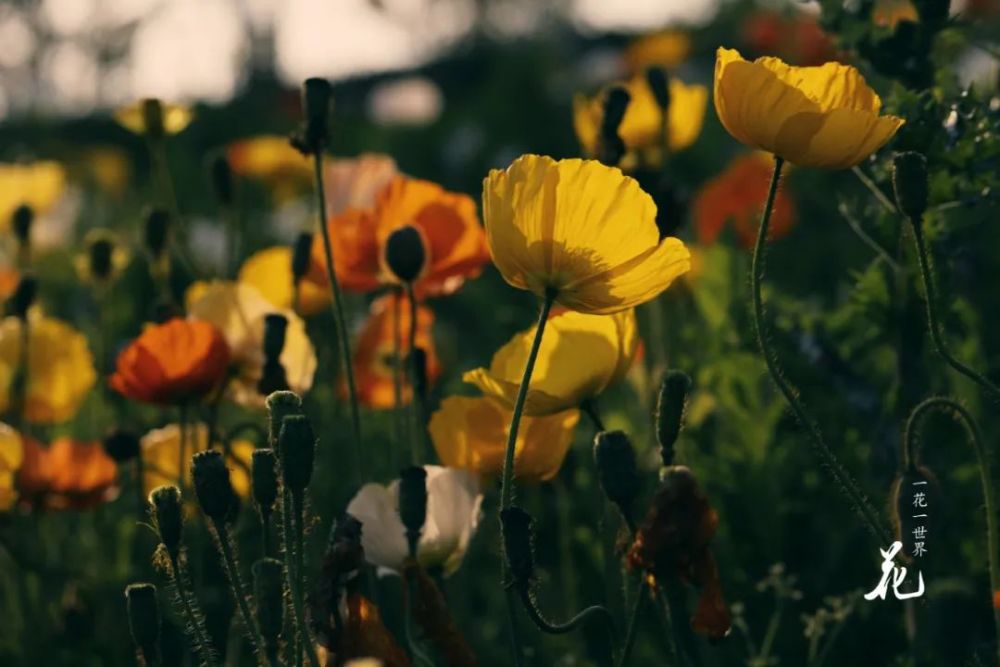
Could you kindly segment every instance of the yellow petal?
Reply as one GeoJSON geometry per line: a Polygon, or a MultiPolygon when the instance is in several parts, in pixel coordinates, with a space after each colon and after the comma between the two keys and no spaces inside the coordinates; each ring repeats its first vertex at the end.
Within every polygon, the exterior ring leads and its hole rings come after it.
{"type": "MultiPolygon", "coordinates": [[[[182,131],[189,125],[193,118],[193,111],[186,106],[161,102],[164,133],[168,135],[173,135],[182,131]]],[[[141,135],[146,133],[144,109],[145,100],[139,100],[117,110],[114,114],[115,120],[121,125],[132,132],[141,135]]]]}
{"type": "MultiPolygon", "coordinates": [[[[274,246],[257,252],[249,257],[239,269],[238,281],[255,287],[271,304],[280,309],[291,309],[293,297],[291,265],[292,249],[286,246],[274,246]]],[[[308,280],[300,280],[298,288],[298,311],[305,315],[313,315],[326,308],[329,303],[329,290],[308,280]]]]}
{"type": "MultiPolygon", "coordinates": [[[[163,427],[149,431],[140,440],[140,449],[143,462],[143,488],[146,495],[158,486],[177,484],[181,473],[181,456],[182,440],[180,424],[169,424],[163,427]]],[[[250,462],[254,444],[246,440],[238,439],[231,443],[225,459],[230,472],[230,479],[237,494],[244,499],[250,496],[250,462]]],[[[184,456],[183,473],[186,487],[191,488],[192,481],[190,461],[191,455],[208,449],[208,428],[204,423],[188,424],[183,441],[184,456]]]]}
{"type": "Polygon", "coordinates": [[[834,169],[848,168],[858,164],[889,141],[903,123],[902,119],[892,116],[877,116],[867,112],[847,109],[837,109],[824,114],[799,114],[789,119],[777,137],[776,143],[788,160],[797,165],[834,169]]]}

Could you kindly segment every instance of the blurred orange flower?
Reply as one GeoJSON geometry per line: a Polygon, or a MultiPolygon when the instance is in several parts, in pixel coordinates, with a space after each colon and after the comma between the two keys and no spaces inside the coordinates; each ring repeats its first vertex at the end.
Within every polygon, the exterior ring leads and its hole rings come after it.
{"type": "MultiPolygon", "coordinates": [[[[715,243],[726,224],[731,221],[738,239],[744,247],[751,248],[755,242],[761,212],[767,196],[771,174],[773,170],[773,160],[760,152],[736,156],[722,173],[706,183],[696,195],[693,205],[696,233],[700,244],[710,244],[715,243]]],[[[774,202],[770,224],[770,239],[786,236],[795,223],[795,208],[792,199],[784,189],[779,189],[774,202]]]]}
{"type": "MultiPolygon", "coordinates": [[[[489,258],[484,232],[479,222],[474,200],[466,195],[447,191],[433,182],[397,176],[379,193],[373,211],[350,209],[329,219],[328,225],[333,245],[338,280],[345,289],[366,292],[397,281],[385,265],[383,251],[387,239],[394,230],[409,224],[417,229],[424,245],[426,260],[420,276],[415,280],[415,288],[419,296],[449,294],[455,291],[469,278],[477,276],[489,258]]],[[[326,284],[325,256],[321,238],[318,234],[314,240],[309,278],[319,284],[326,284]]]]}
{"type": "Polygon", "coordinates": [[[772,11],[762,10],[751,15],[743,24],[743,33],[744,41],[751,51],[760,54],[774,55],[791,64],[802,66],[818,65],[839,59],[832,39],[822,29],[814,17],[803,14],[788,16],[772,11]]]}
{"type": "Polygon", "coordinates": [[[163,324],[149,326],[118,355],[115,372],[109,379],[110,387],[128,398],[149,403],[171,405],[200,399],[218,385],[226,373],[230,358],[229,348],[221,332],[208,322],[175,318],[163,324]]]}
{"type": "Polygon", "coordinates": [[[48,448],[30,437],[23,437],[24,457],[16,478],[21,500],[33,505],[50,509],[81,509],[91,507],[110,499],[114,495],[117,472],[116,464],[105,452],[100,443],[79,441],[66,437],[56,438],[48,448]]]}
{"type": "Polygon", "coordinates": [[[900,22],[906,21],[914,23],[919,23],[919,16],[915,6],[908,0],[879,0],[875,5],[872,15],[872,20],[876,25],[890,29],[894,29],[900,22]]]}
{"type": "MultiPolygon", "coordinates": [[[[406,297],[390,294],[379,298],[372,303],[370,314],[361,331],[354,352],[354,370],[357,380],[358,400],[364,405],[378,409],[386,409],[395,406],[394,365],[395,312],[399,312],[400,350],[403,361],[409,353],[410,302],[406,297]],[[398,298],[399,304],[393,303],[398,298]]],[[[440,376],[441,370],[432,335],[434,316],[430,308],[419,305],[417,311],[416,345],[426,351],[428,380],[432,382],[440,376]]],[[[412,389],[404,382],[402,397],[403,405],[408,404],[412,399],[412,389]]],[[[341,386],[341,391],[346,397],[346,386],[341,386]]]]}
{"type": "Polygon", "coordinates": [[[349,209],[369,210],[374,206],[379,192],[394,178],[399,174],[396,164],[392,157],[382,154],[364,153],[355,158],[330,160],[326,162],[324,177],[327,211],[328,215],[337,215],[349,209]]]}

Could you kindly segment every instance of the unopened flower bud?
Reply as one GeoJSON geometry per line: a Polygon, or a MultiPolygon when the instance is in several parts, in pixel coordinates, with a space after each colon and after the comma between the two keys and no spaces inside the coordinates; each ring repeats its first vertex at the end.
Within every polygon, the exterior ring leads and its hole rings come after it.
{"type": "Polygon", "coordinates": [[[88,265],[90,275],[95,279],[100,281],[107,280],[111,275],[113,267],[113,256],[115,248],[114,243],[111,237],[106,235],[96,235],[90,239],[87,247],[88,265]]]}
{"type": "Polygon", "coordinates": [[[926,210],[928,201],[928,180],[926,160],[922,154],[910,151],[895,154],[893,165],[893,184],[897,206],[910,220],[919,221],[926,210]]]}
{"type": "Polygon", "coordinates": [[[153,258],[160,258],[166,249],[169,237],[170,217],[166,210],[160,207],[150,207],[145,211],[144,236],[144,244],[150,254],[153,258]]]}
{"type": "Polygon", "coordinates": [[[614,86],[608,90],[604,100],[603,115],[598,140],[597,157],[602,163],[612,166],[617,165],[625,154],[626,147],[618,132],[620,126],[631,98],[627,90],[621,86],[614,86]]]}
{"type": "Polygon", "coordinates": [[[13,212],[11,219],[11,227],[17,240],[21,245],[26,246],[30,244],[30,234],[35,215],[32,206],[25,204],[20,204],[13,212]]]}
{"type": "Polygon", "coordinates": [[[272,558],[265,558],[255,562],[252,568],[254,597],[256,604],[256,617],[268,654],[276,655],[279,644],[279,637],[283,626],[284,616],[283,584],[284,580],[282,562],[272,558]]]}
{"type": "Polygon", "coordinates": [[[232,171],[227,157],[224,153],[220,152],[212,156],[209,166],[209,176],[213,192],[220,205],[227,207],[231,206],[234,202],[234,183],[232,171]]]}
{"type": "Polygon", "coordinates": [[[673,461],[675,444],[683,425],[687,397],[691,387],[691,380],[684,372],[677,370],[668,370],[661,385],[657,403],[656,418],[656,433],[661,452],[661,458],[664,466],[671,466],[673,461]]]}
{"type": "Polygon", "coordinates": [[[160,660],[159,648],[160,636],[160,618],[157,597],[157,590],[154,585],[147,583],[135,583],[127,586],[125,590],[126,604],[129,628],[133,641],[142,659],[142,664],[149,666],[158,665],[160,660]]]}
{"type": "Polygon", "coordinates": [[[300,134],[293,141],[297,148],[308,154],[313,154],[322,149],[328,138],[328,120],[330,111],[332,88],[327,80],[319,78],[309,78],[304,82],[301,90],[304,119],[300,134]]]}
{"type": "Polygon", "coordinates": [[[237,499],[230,478],[230,472],[221,453],[213,449],[196,453],[192,458],[192,474],[196,496],[204,514],[215,522],[224,522],[231,518],[237,506],[237,499]]]}
{"type": "Polygon", "coordinates": [[[627,435],[621,431],[602,431],[596,435],[594,443],[594,456],[600,484],[606,496],[619,507],[625,517],[630,517],[633,504],[639,490],[640,481],[638,474],[634,449],[627,435]]]}
{"type": "Polygon", "coordinates": [[[316,438],[310,420],[304,415],[298,414],[284,417],[279,434],[279,453],[284,484],[293,493],[302,493],[308,485],[313,471],[316,445],[316,438]]]}
{"type": "Polygon", "coordinates": [[[140,439],[134,432],[124,429],[115,429],[106,436],[103,442],[104,449],[110,457],[120,464],[131,460],[138,456],[140,451],[140,439]]]}
{"type": "Polygon", "coordinates": [[[308,272],[310,267],[312,247],[313,235],[307,232],[302,232],[298,234],[293,245],[293,249],[291,263],[291,272],[295,282],[298,283],[308,272]]]}
{"type": "Polygon", "coordinates": [[[403,283],[412,283],[420,274],[426,262],[426,251],[419,230],[411,225],[405,225],[392,231],[387,239],[385,247],[385,263],[393,274],[403,283]]]}
{"type": "Polygon", "coordinates": [[[28,311],[34,303],[37,293],[38,284],[36,279],[30,272],[22,275],[13,293],[9,299],[7,306],[9,314],[22,320],[26,319],[28,311]]]}
{"type": "Polygon", "coordinates": [[[264,321],[263,352],[266,359],[277,359],[281,354],[284,347],[288,323],[288,319],[284,315],[276,313],[272,313],[265,316],[264,321]]]}
{"type": "Polygon", "coordinates": [[[172,560],[176,561],[180,552],[182,532],[182,511],[180,490],[176,486],[168,485],[155,488],[150,494],[149,501],[152,507],[152,518],[161,542],[166,549],[172,560]]]}
{"type": "Polygon", "coordinates": [[[251,457],[251,489],[253,501],[262,517],[266,519],[272,512],[278,495],[277,460],[272,449],[255,449],[251,457]]]}
{"type": "Polygon", "coordinates": [[[646,80],[657,104],[664,113],[668,110],[670,103],[669,78],[666,69],[656,66],[645,69],[646,80]]]}
{"type": "Polygon", "coordinates": [[[164,135],[164,120],[163,107],[161,101],[155,98],[142,99],[141,105],[144,131],[146,136],[151,139],[156,140],[162,139],[164,135]]]}
{"type": "Polygon", "coordinates": [[[407,540],[411,556],[415,556],[421,532],[426,519],[427,497],[426,480],[427,474],[425,469],[420,466],[413,466],[403,469],[400,474],[399,495],[398,503],[400,519],[405,528],[407,540]]]}
{"type": "Polygon", "coordinates": [[[283,390],[271,393],[266,400],[266,404],[269,414],[268,446],[280,456],[280,445],[279,436],[283,420],[287,416],[301,414],[302,406],[300,397],[292,391],[283,390]]]}
{"type": "Polygon", "coordinates": [[[508,569],[515,587],[527,589],[534,577],[534,566],[532,518],[526,511],[515,505],[500,512],[504,551],[506,556],[508,569]]]}

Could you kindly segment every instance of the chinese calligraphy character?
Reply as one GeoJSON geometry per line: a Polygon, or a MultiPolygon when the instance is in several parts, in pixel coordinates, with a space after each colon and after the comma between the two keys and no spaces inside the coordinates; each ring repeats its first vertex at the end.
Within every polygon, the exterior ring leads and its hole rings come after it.
{"type": "Polygon", "coordinates": [[[915,507],[924,508],[928,507],[925,492],[921,491],[915,493],[913,497],[913,506],[915,507]]]}
{"type": "Polygon", "coordinates": [[[892,589],[896,599],[903,600],[921,596],[925,590],[922,575],[918,570],[918,585],[916,591],[905,593],[899,590],[900,585],[906,580],[907,568],[895,566],[894,559],[902,548],[902,542],[896,541],[886,550],[879,549],[883,559],[881,567],[882,575],[880,582],[873,590],[863,596],[870,601],[877,598],[884,600],[891,580],[892,589]]]}
{"type": "Polygon", "coordinates": [[[919,557],[927,553],[925,546],[923,541],[918,541],[914,543],[914,550],[912,555],[915,557],[919,557]]]}
{"type": "Polygon", "coordinates": [[[926,527],[922,526],[918,526],[912,530],[913,535],[916,540],[921,540],[925,539],[927,532],[926,527]]]}

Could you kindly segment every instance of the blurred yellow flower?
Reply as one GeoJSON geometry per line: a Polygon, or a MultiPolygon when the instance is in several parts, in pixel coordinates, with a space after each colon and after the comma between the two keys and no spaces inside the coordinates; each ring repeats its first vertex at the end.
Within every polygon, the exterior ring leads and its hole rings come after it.
{"type": "MultiPolygon", "coordinates": [[[[677,152],[691,145],[701,133],[709,93],[706,87],[698,84],[687,85],[676,77],[669,77],[670,100],[665,123],[663,113],[655,98],[644,73],[638,73],[623,85],[630,94],[630,100],[618,131],[627,151],[621,163],[630,168],[640,165],[658,165],[664,158],[663,143],[665,139],[670,152],[677,152]]],[[[579,95],[574,98],[574,126],[578,139],[588,156],[595,156],[604,112],[605,91],[591,98],[579,95]]]]}
{"type": "MultiPolygon", "coordinates": [[[[28,354],[25,417],[29,422],[48,424],[64,422],[72,418],[80,408],[96,380],[93,358],[85,336],[64,322],[40,315],[28,318],[28,354]]],[[[22,351],[22,321],[15,317],[7,317],[0,322],[0,413],[11,409],[13,400],[13,383],[19,371],[22,351]]]]}
{"type": "Polygon", "coordinates": [[[149,98],[139,100],[129,105],[122,107],[115,111],[114,116],[115,120],[126,129],[138,135],[146,135],[151,128],[146,127],[151,108],[159,106],[162,123],[162,132],[167,135],[173,135],[185,130],[193,119],[194,115],[190,107],[182,105],[165,103],[159,100],[149,98]]]}
{"type": "MultiPolygon", "coordinates": [[[[293,294],[291,265],[292,259],[292,249],[287,246],[274,246],[259,251],[247,258],[239,270],[238,282],[253,286],[275,307],[283,310],[292,308],[293,294]]],[[[328,306],[330,299],[330,289],[303,278],[298,285],[298,311],[304,315],[314,315],[328,306]]]]}
{"type": "Polygon", "coordinates": [[[131,167],[128,156],[123,150],[108,146],[96,146],[87,150],[83,158],[84,167],[88,176],[104,191],[112,195],[119,196],[123,193],[128,183],[131,167]]]}
{"type": "Polygon", "coordinates": [[[247,178],[258,180],[271,186],[275,198],[281,201],[286,200],[304,188],[309,186],[313,177],[313,168],[310,158],[301,153],[291,145],[287,136],[275,135],[263,135],[238,141],[229,145],[226,150],[228,161],[233,172],[247,178]]]}
{"type": "Polygon", "coordinates": [[[131,256],[127,248],[113,231],[102,228],[89,230],[83,240],[83,250],[74,257],[74,266],[81,281],[86,283],[105,284],[116,279],[128,265],[131,256]]]}
{"type": "MultiPolygon", "coordinates": [[[[440,407],[432,416],[429,423],[429,432],[439,458],[445,466],[466,469],[481,475],[498,476],[502,469],[512,412],[493,397],[471,397],[453,396],[443,399],[440,407]]],[[[581,416],[578,410],[572,409],[546,416],[522,418],[515,447],[514,475],[520,480],[550,480],[557,474],[573,440],[574,430],[581,416]]]]}
{"type": "Polygon", "coordinates": [[[557,161],[545,156],[523,155],[505,170],[492,170],[484,182],[483,211],[490,251],[494,262],[509,285],[541,295],[554,290],[556,302],[579,312],[606,314],[621,311],[654,298],[689,268],[689,252],[679,239],[672,237],[661,238],[655,221],[656,205],[635,180],[623,175],[621,171],[591,160],[570,159],[557,161]]]}
{"type": "Polygon", "coordinates": [[[263,336],[266,316],[275,313],[283,315],[288,321],[284,346],[280,358],[290,389],[301,395],[311,389],[317,364],[316,354],[306,332],[303,320],[290,310],[277,308],[252,285],[228,281],[197,282],[189,288],[186,298],[189,316],[194,319],[209,322],[221,331],[228,345],[238,375],[229,382],[228,394],[233,401],[241,405],[263,408],[265,396],[260,393],[257,385],[264,371],[263,336]]]}
{"type": "MultiPolygon", "coordinates": [[[[158,486],[177,483],[180,476],[178,467],[181,463],[181,430],[179,424],[171,424],[150,431],[139,439],[143,464],[143,489],[146,496],[158,486]]],[[[255,445],[248,440],[238,439],[231,443],[226,459],[234,489],[241,498],[248,498],[250,493],[250,461],[255,445]]],[[[188,489],[192,487],[190,459],[193,454],[208,449],[208,428],[203,422],[188,424],[185,437],[184,478],[188,489]]]]}
{"type": "MultiPolygon", "coordinates": [[[[580,405],[586,400],[594,398],[625,376],[636,354],[639,340],[634,310],[629,309],[610,316],[594,315],[564,311],[551,316],[546,326],[526,398],[524,414],[531,416],[551,415],[580,405]]],[[[463,380],[476,386],[487,395],[497,398],[509,409],[513,408],[535,332],[533,328],[516,335],[495,353],[489,368],[478,368],[464,373],[463,380]]]]}
{"type": "Polygon", "coordinates": [[[631,42],[624,51],[623,56],[627,69],[633,73],[641,73],[649,66],[656,66],[670,69],[680,65],[689,55],[691,48],[691,40],[687,33],[674,29],[669,29],[643,36],[631,42]]]}
{"type": "Polygon", "coordinates": [[[17,491],[15,487],[15,474],[23,463],[24,451],[22,439],[19,433],[6,424],[0,423],[0,511],[5,511],[12,507],[17,498],[17,491]]]}
{"type": "Polygon", "coordinates": [[[886,143],[905,122],[901,118],[880,115],[881,100],[855,68],[837,63],[829,63],[816,67],[792,67],[776,58],[766,57],[748,63],[736,50],[720,48],[717,53],[714,94],[716,111],[721,122],[732,136],[746,145],[767,151],[796,165],[840,169],[856,165],[886,143]]]}
{"type": "Polygon", "coordinates": [[[29,205],[37,215],[42,215],[54,206],[63,195],[66,185],[66,172],[62,165],[53,161],[41,161],[32,163],[0,163],[0,232],[5,232],[10,229],[11,218],[15,210],[22,205],[29,205]]]}

